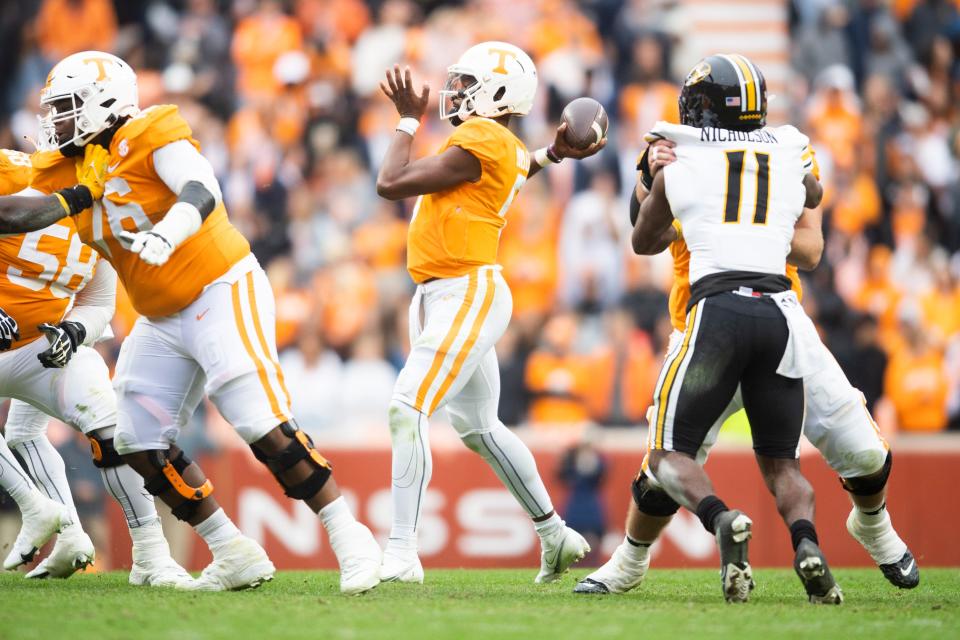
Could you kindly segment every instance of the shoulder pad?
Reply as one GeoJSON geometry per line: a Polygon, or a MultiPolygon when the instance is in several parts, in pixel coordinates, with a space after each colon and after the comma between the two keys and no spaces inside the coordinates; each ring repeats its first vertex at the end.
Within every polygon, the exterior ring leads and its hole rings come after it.
{"type": "Polygon", "coordinates": [[[809,137],[801,132],[795,127],[791,125],[784,125],[777,127],[766,127],[777,139],[780,144],[789,145],[805,146],[809,144],[809,137]]]}
{"type": "Polygon", "coordinates": [[[659,139],[667,139],[678,143],[689,142],[700,142],[700,129],[684,125],[670,123],[665,121],[658,121],[651,130],[643,137],[649,144],[659,139]]]}
{"type": "Polygon", "coordinates": [[[111,156],[118,157],[125,157],[130,145],[136,142],[138,147],[146,148],[152,151],[172,142],[182,139],[188,139],[197,147],[197,143],[192,139],[192,129],[180,114],[177,105],[157,105],[142,111],[122,126],[113,137],[110,147],[111,156]],[[123,145],[128,145],[126,150],[123,145]]]}

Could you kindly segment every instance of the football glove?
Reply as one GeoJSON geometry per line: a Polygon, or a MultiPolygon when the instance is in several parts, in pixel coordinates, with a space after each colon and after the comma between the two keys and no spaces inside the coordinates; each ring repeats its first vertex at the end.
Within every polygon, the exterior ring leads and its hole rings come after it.
{"type": "Polygon", "coordinates": [[[100,145],[90,144],[85,147],[84,157],[76,161],[76,177],[79,184],[88,188],[94,201],[103,197],[105,180],[107,172],[107,166],[109,158],[109,152],[100,145]]]}
{"type": "Polygon", "coordinates": [[[62,368],[67,365],[80,344],[82,344],[86,336],[85,326],[77,322],[65,321],[57,325],[45,323],[38,325],[38,329],[46,336],[50,344],[49,348],[37,356],[44,368],[62,368]]]}
{"type": "Polygon", "coordinates": [[[20,337],[18,324],[14,318],[10,316],[2,309],[0,309],[0,351],[5,351],[9,349],[14,341],[19,340],[20,337]]]}
{"type": "Polygon", "coordinates": [[[175,247],[167,238],[152,230],[143,232],[132,232],[122,231],[117,235],[130,244],[129,250],[138,254],[143,261],[154,266],[160,266],[167,262],[175,247]]]}

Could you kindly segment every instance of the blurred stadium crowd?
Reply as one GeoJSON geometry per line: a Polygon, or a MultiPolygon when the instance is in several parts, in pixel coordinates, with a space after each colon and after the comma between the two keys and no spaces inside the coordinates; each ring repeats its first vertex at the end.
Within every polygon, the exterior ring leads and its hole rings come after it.
{"type": "MultiPolygon", "coordinates": [[[[642,425],[669,330],[667,296],[672,279],[670,255],[645,258],[630,255],[627,204],[643,134],[659,119],[677,120],[676,94],[691,61],[684,51],[683,4],[674,0],[466,0],[459,2],[396,0],[5,0],[0,7],[0,146],[31,150],[23,136],[35,136],[38,92],[52,63],[79,49],[109,49],[138,70],[142,106],[170,102],[180,105],[222,181],[229,211],[269,273],[278,301],[278,344],[300,424],[322,442],[333,434],[386,439],[385,413],[397,369],[404,359],[411,283],[404,269],[405,234],[412,201],[399,206],[377,198],[373,179],[398,117],[377,88],[384,69],[396,61],[410,63],[435,91],[443,85],[446,67],[475,40],[505,39],[527,50],[537,63],[542,85],[534,112],[517,124],[519,133],[532,149],[549,141],[564,104],[586,94],[603,101],[612,119],[608,150],[587,163],[563,162],[527,184],[509,213],[499,258],[514,295],[514,323],[498,346],[503,383],[501,418],[509,425],[642,425]]],[[[793,0],[789,8],[793,72],[786,97],[791,121],[811,136],[824,175],[826,252],[820,267],[805,279],[805,305],[844,368],[886,431],[931,432],[960,427],[960,64],[960,3],[947,0],[793,0]]],[[[450,132],[430,110],[416,142],[418,154],[431,153],[450,132]]],[[[113,327],[120,340],[136,316],[121,299],[113,327]]],[[[119,341],[102,347],[112,362],[119,341]]]]}

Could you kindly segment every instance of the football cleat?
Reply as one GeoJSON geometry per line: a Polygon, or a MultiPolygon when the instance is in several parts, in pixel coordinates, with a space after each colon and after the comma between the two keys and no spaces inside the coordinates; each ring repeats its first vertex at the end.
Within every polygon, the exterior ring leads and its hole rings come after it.
{"type": "Polygon", "coordinates": [[[93,542],[77,523],[73,523],[63,529],[59,535],[50,555],[43,559],[33,570],[26,574],[25,578],[38,579],[52,578],[63,579],[69,578],[74,573],[93,564],[95,559],[95,550],[93,542]]]}
{"type": "Polygon", "coordinates": [[[415,550],[402,550],[390,547],[389,543],[383,554],[383,558],[379,573],[380,581],[385,582],[424,583],[424,570],[415,550]]]}
{"type": "Polygon", "coordinates": [[[716,523],[716,538],[719,550],[721,563],[721,578],[722,590],[726,601],[734,603],[747,602],[751,591],[755,585],[752,576],[752,571],[748,559],[748,542],[752,535],[752,520],[738,510],[729,510],[718,516],[716,523]]]}
{"type": "Polygon", "coordinates": [[[172,558],[168,543],[164,536],[159,517],[152,522],[130,530],[133,541],[132,554],[132,565],[128,580],[131,585],[140,586],[180,588],[187,588],[194,580],[192,576],[172,558]]]}
{"type": "MultiPolygon", "coordinates": [[[[348,525],[339,528],[333,534],[337,539],[337,544],[330,543],[335,550],[340,568],[340,592],[347,595],[357,595],[373,588],[379,584],[383,554],[378,543],[368,528],[360,522],[354,521],[348,525]]],[[[420,572],[420,583],[424,579],[421,567],[420,572]]]]}
{"type": "Polygon", "coordinates": [[[584,558],[591,549],[589,544],[578,532],[567,526],[562,526],[557,532],[542,539],[541,568],[535,579],[535,583],[549,583],[558,580],[576,562],[584,558]]]}
{"type": "Polygon", "coordinates": [[[795,571],[803,583],[811,604],[833,604],[840,605],[843,601],[843,594],[831,573],[822,552],[816,544],[808,538],[803,538],[797,548],[794,563],[795,571]]]}
{"type": "Polygon", "coordinates": [[[72,522],[70,511],[63,505],[37,492],[31,506],[22,511],[22,526],[13,544],[10,552],[4,560],[4,569],[11,570],[31,561],[39,549],[49,541],[51,537],[72,522]]]}
{"type": "Polygon", "coordinates": [[[912,589],[919,585],[920,579],[919,568],[911,552],[907,550],[898,562],[879,565],[880,570],[890,583],[902,589],[912,589]]]}
{"type": "Polygon", "coordinates": [[[868,525],[861,522],[857,515],[857,508],[852,508],[846,523],[848,532],[861,544],[874,560],[887,580],[899,588],[910,589],[919,585],[919,570],[915,558],[893,528],[890,516],[885,508],[882,512],[882,516],[876,524],[868,525]]]}
{"type": "Polygon", "coordinates": [[[273,579],[276,570],[263,548],[254,540],[246,536],[240,535],[218,547],[214,552],[214,559],[202,572],[196,580],[177,587],[188,590],[209,591],[225,591],[255,588],[273,579]]]}
{"type": "Polygon", "coordinates": [[[641,584],[649,567],[650,558],[649,549],[642,560],[631,560],[626,553],[626,545],[630,544],[624,540],[617,548],[609,560],[602,566],[576,584],[573,593],[602,595],[613,593],[618,594],[628,592],[641,584]]]}

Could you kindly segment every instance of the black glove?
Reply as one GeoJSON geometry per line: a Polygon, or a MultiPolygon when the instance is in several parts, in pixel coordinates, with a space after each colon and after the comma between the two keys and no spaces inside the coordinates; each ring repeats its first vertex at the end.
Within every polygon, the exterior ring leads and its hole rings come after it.
{"type": "Polygon", "coordinates": [[[65,321],[56,326],[46,323],[38,325],[38,329],[45,334],[50,343],[49,348],[37,356],[40,361],[45,368],[62,368],[66,366],[77,349],[83,342],[86,336],[86,331],[83,325],[77,322],[65,321]]]}
{"type": "Polygon", "coordinates": [[[20,339],[19,328],[15,319],[10,316],[2,309],[0,309],[0,351],[5,351],[11,348],[13,342],[20,339]]]}

